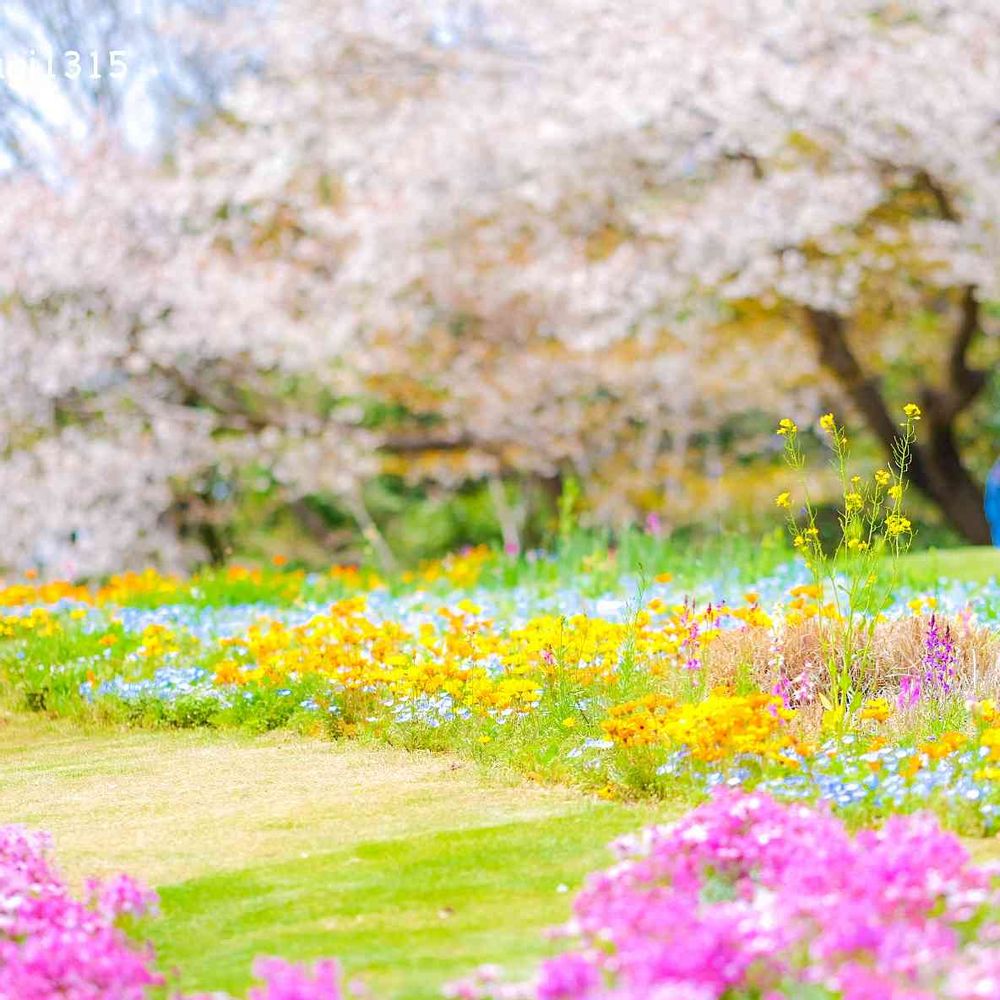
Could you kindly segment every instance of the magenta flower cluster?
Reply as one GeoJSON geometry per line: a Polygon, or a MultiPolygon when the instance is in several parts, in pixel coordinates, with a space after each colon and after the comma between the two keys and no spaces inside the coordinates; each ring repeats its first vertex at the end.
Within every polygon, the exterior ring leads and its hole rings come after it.
{"type": "Polygon", "coordinates": [[[899,708],[909,708],[916,704],[926,692],[949,694],[954,686],[958,657],[950,626],[941,627],[936,616],[932,615],[924,640],[924,653],[920,672],[906,675],[901,678],[900,692],[896,699],[899,708]]]}
{"type": "Polygon", "coordinates": [[[117,925],[121,918],[142,916],[155,905],[155,896],[124,875],[105,883],[90,883],[86,900],[75,899],[49,860],[47,836],[9,825],[0,829],[0,997],[21,1000],[90,1000],[113,997],[117,1000],[137,1000],[146,996],[148,989],[162,980],[152,967],[151,952],[136,947],[117,925]]]}
{"type": "MultiPolygon", "coordinates": [[[[780,804],[764,795],[725,791],[672,826],[654,828],[618,844],[621,860],[615,868],[593,876],[576,900],[574,917],[565,929],[574,947],[544,964],[529,993],[535,1000],[701,1000],[810,997],[852,1000],[983,1000],[1000,997],[1000,893],[994,871],[972,865],[961,843],[926,816],[893,818],[880,830],[852,834],[825,810],[780,804]]],[[[505,993],[482,979],[453,991],[465,996],[505,993]]]]}
{"type": "Polygon", "coordinates": [[[312,967],[291,964],[276,958],[257,959],[253,972],[263,981],[264,985],[249,992],[247,1000],[341,1000],[340,964],[333,960],[321,960],[312,967]]]}
{"type": "MultiPolygon", "coordinates": [[[[118,875],[104,882],[88,881],[84,900],[74,898],[51,861],[49,837],[14,826],[0,826],[0,1000],[139,1000],[163,995],[164,979],[155,969],[152,948],[138,946],[121,927],[156,910],[157,898],[128,875],[118,875]]],[[[341,1000],[339,968],[335,961],[320,961],[312,968],[291,965],[277,959],[259,959],[253,970],[263,984],[250,990],[246,1000],[341,1000]]],[[[185,998],[172,994],[173,1000],[209,1000],[193,996],[185,998]]],[[[220,1000],[220,994],[213,994],[210,1000],[220,1000]]]]}
{"type": "MultiPolygon", "coordinates": [[[[261,985],[251,988],[245,1000],[341,1000],[349,994],[342,988],[341,970],[338,962],[331,959],[318,960],[313,966],[294,964],[278,958],[258,958],[253,965],[254,975],[261,981],[261,985]]],[[[232,1000],[227,995],[218,993],[176,996],[173,1000],[232,1000]]]]}

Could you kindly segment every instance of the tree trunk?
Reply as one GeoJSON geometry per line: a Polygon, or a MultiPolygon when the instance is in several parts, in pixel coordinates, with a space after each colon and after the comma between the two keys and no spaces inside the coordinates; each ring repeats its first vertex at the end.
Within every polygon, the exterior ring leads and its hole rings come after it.
{"type": "Polygon", "coordinates": [[[936,502],[950,524],[970,543],[985,545],[991,544],[991,534],[985,513],[984,492],[962,462],[954,434],[953,421],[937,410],[932,393],[925,393],[922,397],[928,433],[926,443],[920,450],[926,456],[924,461],[926,484],[920,488],[936,502]]]}
{"type": "MultiPolygon", "coordinates": [[[[978,328],[978,303],[972,288],[963,291],[960,321],[950,351],[946,385],[942,388],[924,386],[919,396],[923,411],[922,425],[925,430],[913,447],[908,479],[938,507],[948,524],[971,544],[990,544],[990,530],[985,516],[983,491],[963,463],[954,433],[955,421],[986,385],[985,374],[968,367],[966,354],[978,328]]],[[[900,437],[900,424],[893,416],[882,394],[878,380],[865,373],[849,342],[845,318],[832,312],[807,308],[806,328],[816,347],[821,364],[831,372],[890,456],[900,437]]]]}

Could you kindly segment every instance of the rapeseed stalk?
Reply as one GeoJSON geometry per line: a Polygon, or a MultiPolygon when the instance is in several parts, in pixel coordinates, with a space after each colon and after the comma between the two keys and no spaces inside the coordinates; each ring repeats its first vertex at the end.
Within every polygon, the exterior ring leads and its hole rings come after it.
{"type": "Polygon", "coordinates": [[[849,471],[850,449],[846,430],[830,412],[820,419],[820,428],[830,443],[833,465],[840,481],[841,497],[838,513],[839,534],[832,549],[824,545],[817,522],[817,508],[810,495],[805,457],[795,422],[787,418],[780,421],[777,433],[785,439],[784,460],[798,477],[803,496],[797,511],[790,491],[780,493],[774,502],[787,513],[787,522],[795,550],[801,555],[813,577],[812,595],[815,602],[807,611],[817,618],[822,652],[829,679],[828,691],[820,696],[826,727],[841,733],[848,728],[861,700],[855,682],[872,662],[875,626],[890,601],[898,579],[898,560],[909,549],[913,527],[903,507],[916,424],[921,415],[918,405],[909,403],[903,409],[904,418],[888,464],[866,479],[849,471]]]}

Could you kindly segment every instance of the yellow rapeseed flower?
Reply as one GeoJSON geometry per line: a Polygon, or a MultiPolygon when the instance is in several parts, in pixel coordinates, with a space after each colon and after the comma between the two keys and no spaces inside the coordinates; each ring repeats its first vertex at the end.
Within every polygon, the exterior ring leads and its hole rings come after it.
{"type": "Polygon", "coordinates": [[[909,519],[901,515],[897,515],[893,514],[888,516],[885,522],[886,530],[891,537],[897,537],[903,534],[907,534],[913,529],[909,519]]]}
{"type": "Polygon", "coordinates": [[[845,506],[845,510],[849,513],[857,512],[863,509],[864,505],[863,497],[860,493],[851,491],[844,496],[845,506]]]}

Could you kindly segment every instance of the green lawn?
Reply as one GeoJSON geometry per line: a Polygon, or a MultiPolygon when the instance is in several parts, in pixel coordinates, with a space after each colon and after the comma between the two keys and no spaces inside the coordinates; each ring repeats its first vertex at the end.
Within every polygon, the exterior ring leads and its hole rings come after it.
{"type": "Polygon", "coordinates": [[[1000,548],[971,547],[939,550],[932,549],[910,553],[901,559],[901,581],[916,588],[930,588],[942,577],[953,580],[964,580],[976,583],[987,583],[992,577],[1000,581],[1000,548]]]}
{"type": "Polygon", "coordinates": [[[483,962],[499,962],[508,970],[526,976],[547,948],[542,930],[567,918],[572,894],[588,871],[610,863],[605,844],[649,817],[622,806],[588,804],[564,816],[470,829],[444,829],[434,833],[357,844],[354,848],[195,879],[162,889],[165,918],[153,936],[164,963],[184,969],[183,986],[236,989],[245,985],[252,956],[269,952],[296,959],[340,955],[349,974],[360,973],[380,997],[434,997],[445,981],[464,975],[483,962]]]}
{"type": "Polygon", "coordinates": [[[160,888],[163,917],[149,927],[164,968],[179,968],[184,988],[240,990],[249,983],[251,958],[264,952],[300,959],[336,955],[386,997],[437,996],[442,982],[492,961],[524,974],[547,949],[541,930],[568,917],[571,897],[587,871],[611,862],[605,846],[614,837],[669,813],[669,807],[611,804],[589,799],[570,790],[546,788],[506,775],[484,776],[475,766],[451,756],[305,740],[285,734],[254,738],[229,733],[90,730],[68,723],[13,716],[0,720],[0,822],[22,822],[52,831],[61,865],[76,885],[88,874],[130,870],[160,888]]]}

